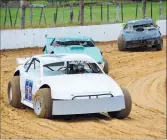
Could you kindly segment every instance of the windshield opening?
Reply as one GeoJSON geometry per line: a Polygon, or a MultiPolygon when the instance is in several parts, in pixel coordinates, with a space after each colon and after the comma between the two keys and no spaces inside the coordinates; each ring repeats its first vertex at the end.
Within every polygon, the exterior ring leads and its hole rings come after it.
{"type": "Polygon", "coordinates": [[[102,72],[98,66],[97,65],[97,64],[84,61],[67,61],[65,64],[64,62],[52,63],[43,65],[43,75],[46,76],[62,75],[65,74],[79,74],[98,73],[102,73],[102,72]]]}
{"type": "Polygon", "coordinates": [[[94,43],[91,41],[55,41],[50,45],[53,46],[64,46],[77,45],[82,45],[84,47],[94,47],[94,43]]]}
{"type": "Polygon", "coordinates": [[[139,28],[146,28],[151,27],[155,27],[157,26],[153,23],[148,23],[146,24],[127,24],[124,29],[129,30],[135,30],[139,28]]]}

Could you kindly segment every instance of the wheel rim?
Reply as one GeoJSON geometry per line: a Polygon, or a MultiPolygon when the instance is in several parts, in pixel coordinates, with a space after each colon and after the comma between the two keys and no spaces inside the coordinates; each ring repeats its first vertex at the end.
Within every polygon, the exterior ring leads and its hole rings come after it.
{"type": "Polygon", "coordinates": [[[10,87],[9,92],[9,97],[8,100],[9,98],[9,103],[13,102],[12,101],[12,87],[10,87]]]}
{"type": "Polygon", "coordinates": [[[40,115],[42,108],[42,102],[40,98],[39,97],[35,99],[34,102],[34,112],[37,114],[35,115],[40,115]]]}

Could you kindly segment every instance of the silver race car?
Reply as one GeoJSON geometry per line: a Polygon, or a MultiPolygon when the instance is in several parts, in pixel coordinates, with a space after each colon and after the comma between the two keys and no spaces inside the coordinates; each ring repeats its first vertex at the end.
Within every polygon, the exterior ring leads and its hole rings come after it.
{"type": "Polygon", "coordinates": [[[127,49],[128,48],[134,48],[145,47],[149,47],[156,48],[157,52],[158,51],[162,50],[163,46],[163,41],[161,33],[158,26],[156,24],[152,19],[143,19],[139,20],[129,21],[125,26],[121,32],[118,38],[118,47],[119,51],[123,51],[127,49]]]}

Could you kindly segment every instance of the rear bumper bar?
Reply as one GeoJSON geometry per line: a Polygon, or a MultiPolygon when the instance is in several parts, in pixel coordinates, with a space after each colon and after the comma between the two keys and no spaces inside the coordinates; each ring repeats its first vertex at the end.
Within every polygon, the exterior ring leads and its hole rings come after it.
{"type": "Polygon", "coordinates": [[[151,46],[156,45],[160,43],[160,39],[158,38],[153,38],[149,39],[139,40],[127,41],[125,44],[125,48],[133,48],[147,46],[151,46]]]}
{"type": "Polygon", "coordinates": [[[83,114],[96,113],[107,112],[118,111],[125,108],[124,96],[117,96],[113,97],[100,98],[88,99],[83,99],[65,100],[53,100],[52,116],[53,115],[66,115],[79,114],[83,114]]]}

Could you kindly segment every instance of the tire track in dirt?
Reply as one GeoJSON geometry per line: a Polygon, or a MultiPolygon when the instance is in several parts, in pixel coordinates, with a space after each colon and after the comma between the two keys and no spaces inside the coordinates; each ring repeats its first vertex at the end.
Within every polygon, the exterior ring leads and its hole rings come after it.
{"type": "MultiPolygon", "coordinates": [[[[33,110],[28,108],[24,109],[16,109],[8,105],[7,100],[7,84],[11,77],[16,66],[16,57],[28,57],[34,54],[40,54],[42,49],[40,48],[31,48],[18,50],[6,51],[1,51],[1,90],[1,137],[4,138],[165,138],[166,134],[166,58],[165,56],[166,48],[165,44],[163,51],[159,51],[159,52],[148,49],[139,51],[135,51],[119,52],[115,43],[100,43],[99,45],[105,57],[109,63],[109,75],[113,77],[121,86],[126,87],[130,91],[133,101],[132,111],[129,117],[123,120],[113,119],[103,115],[98,114],[92,115],[75,115],[71,121],[66,121],[60,118],[57,118],[50,120],[38,118],[34,115],[33,110]]],[[[163,43],[166,44],[165,38],[163,43]]]]}

